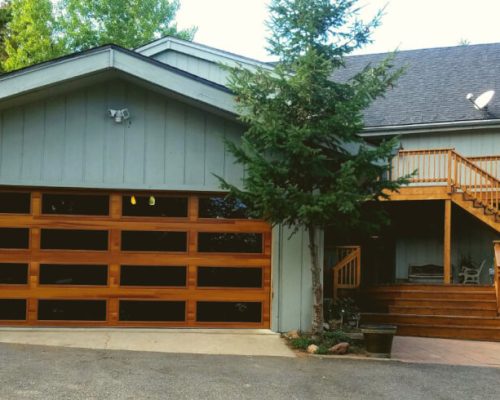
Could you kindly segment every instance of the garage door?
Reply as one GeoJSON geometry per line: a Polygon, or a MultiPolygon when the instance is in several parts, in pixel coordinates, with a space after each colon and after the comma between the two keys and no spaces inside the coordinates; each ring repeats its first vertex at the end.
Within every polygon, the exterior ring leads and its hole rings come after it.
{"type": "Polygon", "coordinates": [[[122,193],[63,191],[24,191],[10,189],[0,191],[0,325],[94,326],[239,327],[268,328],[270,319],[271,232],[268,223],[246,218],[244,205],[215,195],[200,195],[176,193],[122,193]]]}

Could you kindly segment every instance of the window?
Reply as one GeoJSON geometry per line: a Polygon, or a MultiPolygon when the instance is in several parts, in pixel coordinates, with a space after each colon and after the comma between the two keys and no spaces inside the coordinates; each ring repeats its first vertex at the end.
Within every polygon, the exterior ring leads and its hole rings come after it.
{"type": "Polygon", "coordinates": [[[22,299],[0,299],[0,320],[26,320],[26,300],[22,299]]]}
{"type": "Polygon", "coordinates": [[[119,321],[141,321],[145,322],[150,321],[160,322],[181,321],[185,320],[185,301],[148,301],[122,300],[119,303],[119,321]]]}
{"type": "Polygon", "coordinates": [[[84,321],[106,321],[106,300],[38,300],[38,320],[84,321]]]}
{"type": "Polygon", "coordinates": [[[0,285],[5,284],[28,284],[28,264],[4,263],[0,264],[0,285]]]}
{"type": "Polygon", "coordinates": [[[247,206],[240,201],[219,196],[213,197],[199,197],[199,218],[217,218],[240,219],[247,219],[249,218],[247,206]]]}
{"type": "Polygon", "coordinates": [[[169,286],[186,287],[186,267],[182,266],[131,266],[123,265],[121,266],[120,281],[120,286],[169,286]]]}
{"type": "Polygon", "coordinates": [[[107,265],[71,265],[49,264],[40,264],[40,284],[67,285],[107,285],[108,277],[108,269],[107,265]]]}
{"type": "Polygon", "coordinates": [[[185,252],[187,248],[187,233],[185,232],[145,231],[123,231],[121,238],[122,239],[121,248],[124,251],[142,251],[185,252]]]}
{"type": "Polygon", "coordinates": [[[201,252],[217,252],[252,253],[262,253],[262,234],[252,233],[198,233],[198,250],[201,252]]]}
{"type": "Polygon", "coordinates": [[[45,214],[72,215],[93,215],[98,216],[109,215],[109,197],[106,195],[91,195],[69,194],[43,194],[42,199],[42,213],[45,214]]]}
{"type": "Polygon", "coordinates": [[[29,249],[29,228],[0,228],[0,248],[7,249],[29,249]]]}
{"type": "Polygon", "coordinates": [[[122,201],[122,212],[123,216],[159,217],[187,217],[188,209],[188,201],[187,197],[172,197],[150,196],[134,196],[134,201],[132,201],[132,196],[123,196],[122,201]]]}
{"type": "Polygon", "coordinates": [[[1,192],[0,193],[0,213],[7,213],[26,214],[30,214],[30,201],[31,197],[30,193],[1,192]]]}
{"type": "Polygon", "coordinates": [[[56,229],[42,229],[41,234],[41,248],[44,249],[71,250],[108,250],[108,231],[88,230],[78,230],[56,229]]]}
{"type": "Polygon", "coordinates": [[[197,322],[261,322],[261,311],[262,307],[260,302],[197,302],[197,322]]]}
{"type": "Polygon", "coordinates": [[[200,287],[228,287],[251,288],[262,288],[262,268],[215,267],[198,267],[197,274],[197,285],[200,287]]]}

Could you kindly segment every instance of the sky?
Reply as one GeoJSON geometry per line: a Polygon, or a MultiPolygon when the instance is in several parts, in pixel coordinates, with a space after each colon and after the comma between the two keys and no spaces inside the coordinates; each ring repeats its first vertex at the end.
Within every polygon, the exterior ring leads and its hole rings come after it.
{"type": "MultiPolygon", "coordinates": [[[[356,53],[374,53],[391,51],[396,49],[403,50],[432,47],[453,46],[464,40],[472,44],[500,42],[500,0],[360,0],[358,4],[363,7],[361,17],[366,20],[370,19],[378,10],[386,6],[382,24],[374,32],[373,37],[374,43],[356,53]]],[[[270,59],[265,49],[267,34],[265,24],[267,17],[267,0],[180,0],[181,7],[177,16],[178,27],[198,26],[198,31],[195,37],[196,42],[265,61],[270,59]]]]}

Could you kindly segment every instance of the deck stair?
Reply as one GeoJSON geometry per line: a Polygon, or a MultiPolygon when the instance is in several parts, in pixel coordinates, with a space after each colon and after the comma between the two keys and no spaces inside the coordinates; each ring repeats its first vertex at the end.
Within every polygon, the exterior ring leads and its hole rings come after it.
{"type": "Polygon", "coordinates": [[[498,315],[496,294],[494,286],[450,285],[402,285],[381,286],[367,289],[363,291],[363,296],[370,301],[363,307],[366,312],[362,313],[362,324],[376,323],[393,324],[398,326],[398,335],[409,336],[437,337],[459,339],[490,340],[500,341],[500,319],[498,315]]]}

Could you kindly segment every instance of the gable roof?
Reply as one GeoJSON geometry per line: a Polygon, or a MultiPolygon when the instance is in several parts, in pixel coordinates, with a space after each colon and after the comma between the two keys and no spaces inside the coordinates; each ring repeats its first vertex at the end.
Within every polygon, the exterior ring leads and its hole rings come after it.
{"type": "Polygon", "coordinates": [[[0,104],[43,89],[106,72],[115,71],[163,89],[175,96],[185,98],[234,115],[236,114],[233,96],[229,90],[223,86],[129,50],[115,45],[106,45],[41,63],[5,74],[0,76],[0,104]]]}
{"type": "MultiPolygon", "coordinates": [[[[443,128],[451,126],[468,128],[478,125],[485,126],[500,123],[500,43],[425,49],[397,52],[395,59],[395,67],[406,67],[405,73],[397,82],[395,88],[389,90],[384,98],[377,99],[364,113],[366,133],[378,134],[391,131],[408,132],[420,129],[443,128]],[[488,108],[489,114],[475,109],[465,96],[470,92],[477,96],[487,90],[495,90],[496,94],[488,108]]],[[[346,67],[335,72],[334,79],[347,80],[369,63],[375,64],[383,60],[388,54],[370,54],[346,57],[346,67]]]]}

